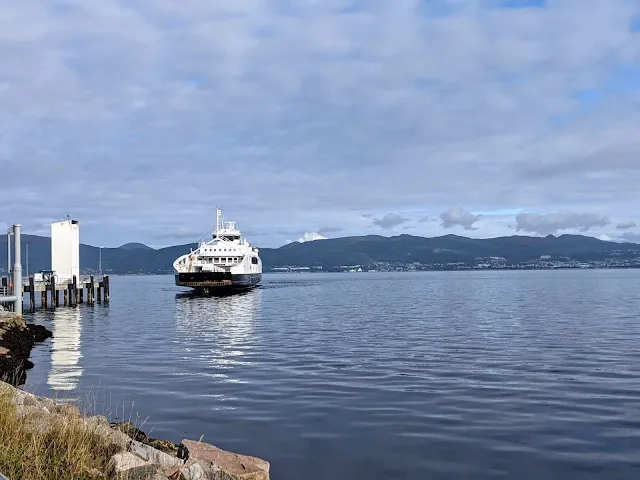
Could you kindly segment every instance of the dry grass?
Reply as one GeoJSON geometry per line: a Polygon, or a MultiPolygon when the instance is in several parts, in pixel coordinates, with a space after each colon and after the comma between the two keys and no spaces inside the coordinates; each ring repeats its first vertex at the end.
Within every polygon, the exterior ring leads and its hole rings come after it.
{"type": "Polygon", "coordinates": [[[12,480],[107,479],[107,464],[117,449],[102,436],[95,433],[92,427],[71,412],[45,417],[45,424],[34,426],[34,418],[20,416],[10,393],[0,393],[0,472],[12,480]]]}

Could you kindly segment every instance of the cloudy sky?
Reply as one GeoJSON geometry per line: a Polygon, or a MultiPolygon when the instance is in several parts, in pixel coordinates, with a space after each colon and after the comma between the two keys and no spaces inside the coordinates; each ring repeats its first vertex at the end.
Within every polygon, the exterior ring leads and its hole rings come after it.
{"type": "Polygon", "coordinates": [[[186,0],[2,0],[0,20],[0,228],[19,221],[27,233],[49,233],[49,223],[69,214],[80,221],[82,243],[116,246],[132,240],[162,246],[197,240],[214,226],[216,204],[259,246],[278,246],[288,241],[373,233],[390,236],[405,233],[428,236],[452,233],[476,237],[581,233],[603,238],[640,240],[640,2],[633,0],[186,0]]]}

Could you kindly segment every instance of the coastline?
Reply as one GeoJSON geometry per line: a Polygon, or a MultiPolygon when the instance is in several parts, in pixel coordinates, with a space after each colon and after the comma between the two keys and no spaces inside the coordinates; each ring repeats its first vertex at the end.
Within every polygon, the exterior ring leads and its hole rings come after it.
{"type": "MultiPolygon", "coordinates": [[[[82,413],[77,405],[26,392],[20,388],[26,381],[27,371],[34,366],[29,359],[32,347],[52,336],[52,332],[43,326],[26,323],[23,318],[10,312],[0,311],[0,407],[6,417],[2,422],[9,423],[14,427],[13,437],[0,440],[6,443],[18,438],[30,445],[46,444],[53,431],[61,428],[65,431],[82,432],[85,438],[102,447],[102,457],[96,465],[82,466],[88,468],[87,478],[119,478],[186,480],[269,480],[269,462],[259,458],[226,451],[202,441],[202,437],[197,440],[184,439],[179,443],[149,437],[137,426],[128,421],[112,423],[105,417],[94,412],[82,413]]],[[[13,459],[13,463],[0,455],[0,473],[6,475],[10,471],[20,476],[21,469],[27,468],[28,459],[13,459]]],[[[70,433],[65,433],[70,443],[75,440],[70,433]]],[[[45,460],[48,453],[43,449],[45,460]]]]}
{"type": "Polygon", "coordinates": [[[23,318],[7,311],[0,310],[0,380],[15,386],[23,385],[26,381],[27,371],[35,366],[29,359],[31,351],[34,346],[52,336],[52,332],[43,326],[26,323],[23,318]]]}

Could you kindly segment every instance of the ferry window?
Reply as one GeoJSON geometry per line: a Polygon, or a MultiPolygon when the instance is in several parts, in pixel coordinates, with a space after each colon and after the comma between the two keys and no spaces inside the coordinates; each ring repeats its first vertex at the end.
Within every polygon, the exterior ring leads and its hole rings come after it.
{"type": "Polygon", "coordinates": [[[220,263],[220,258],[217,257],[214,259],[215,263],[220,263]]]}
{"type": "Polygon", "coordinates": [[[258,264],[258,260],[257,257],[252,257],[252,264],[258,264]]]}

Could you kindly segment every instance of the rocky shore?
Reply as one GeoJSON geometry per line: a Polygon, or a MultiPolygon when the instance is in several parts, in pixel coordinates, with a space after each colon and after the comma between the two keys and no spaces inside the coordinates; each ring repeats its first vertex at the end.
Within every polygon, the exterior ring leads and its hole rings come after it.
{"type": "MultiPolygon", "coordinates": [[[[77,406],[28,393],[17,387],[24,384],[27,370],[34,366],[28,359],[33,345],[53,335],[44,327],[27,323],[21,318],[2,310],[0,314],[0,407],[4,415],[3,424],[12,424],[15,431],[12,437],[0,440],[0,446],[8,451],[21,452],[25,443],[29,445],[51,445],[52,439],[62,431],[62,439],[54,440],[55,444],[65,443],[65,437],[82,435],[82,443],[89,441],[101,452],[96,466],[83,465],[82,478],[110,479],[191,480],[269,480],[269,462],[258,458],[229,452],[198,440],[183,439],[179,444],[149,437],[130,422],[110,423],[106,417],[98,415],[82,415],[77,406]],[[20,438],[18,446],[7,445],[11,438],[20,438]]],[[[0,455],[0,473],[7,475],[7,468],[22,468],[26,461],[14,459],[13,463],[0,455]]],[[[50,446],[43,449],[49,455],[50,446]]],[[[31,477],[18,474],[22,479],[31,477]]],[[[49,469],[46,459],[44,469],[49,469]]],[[[75,439],[69,438],[70,444],[75,439]]]]}
{"type": "Polygon", "coordinates": [[[0,380],[15,386],[24,384],[26,380],[26,371],[34,366],[28,358],[35,343],[43,341],[47,338],[52,336],[52,332],[40,325],[27,324],[22,318],[4,310],[0,307],[0,380]]]}
{"type": "Polygon", "coordinates": [[[179,445],[151,439],[130,423],[110,424],[105,416],[83,416],[77,407],[45,397],[36,396],[0,381],[0,395],[6,395],[15,407],[15,416],[20,420],[20,427],[35,438],[45,438],[58,425],[76,424],[70,431],[84,430],[83,437],[95,436],[99,439],[90,440],[101,446],[103,451],[108,452],[109,458],[102,471],[87,465],[84,478],[171,480],[269,480],[269,463],[261,459],[229,452],[198,440],[183,439],[179,445]]]}

